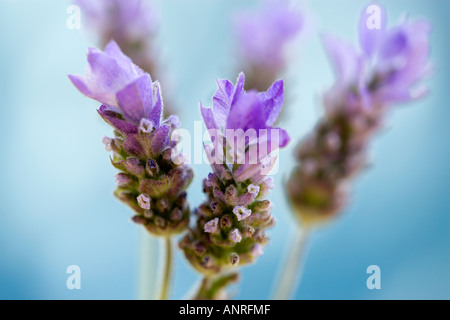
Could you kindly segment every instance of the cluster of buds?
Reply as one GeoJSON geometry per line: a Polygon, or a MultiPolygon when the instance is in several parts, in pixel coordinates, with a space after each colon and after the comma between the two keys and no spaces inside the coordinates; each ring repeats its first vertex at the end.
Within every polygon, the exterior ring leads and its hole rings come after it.
{"type": "Polygon", "coordinates": [[[270,178],[263,181],[259,186],[246,182],[236,182],[232,177],[232,172],[224,170],[221,178],[212,172],[203,183],[203,190],[207,195],[208,199],[195,211],[197,218],[196,225],[180,244],[191,264],[200,272],[206,275],[214,275],[236,266],[250,263],[263,253],[262,249],[267,243],[268,239],[264,232],[266,228],[273,226],[274,221],[271,215],[272,206],[270,201],[263,199],[272,187],[270,178]]]}
{"type": "MultiPolygon", "coordinates": [[[[116,129],[114,139],[104,138],[107,150],[113,150],[112,164],[121,171],[116,177],[118,186],[115,192],[116,197],[133,209],[136,214],[133,219],[136,223],[144,225],[149,232],[155,235],[167,236],[179,233],[185,229],[189,222],[189,208],[186,198],[186,189],[193,177],[192,170],[178,161],[172,161],[173,149],[176,143],[170,140],[171,132],[174,127],[173,122],[167,121],[158,128],[153,127],[153,123],[143,120],[136,132],[125,134],[116,129]]],[[[117,117],[112,112],[100,113],[106,122],[111,117],[117,117]]]]}
{"type": "Polygon", "coordinates": [[[406,22],[394,28],[386,29],[386,17],[383,10],[379,7],[381,15],[379,24],[371,29],[365,9],[361,17],[359,30],[362,53],[357,52],[352,47],[330,37],[325,39],[325,43],[337,70],[338,77],[335,86],[324,96],[325,114],[312,133],[303,140],[296,149],[296,157],[300,163],[294,170],[287,184],[288,194],[293,207],[302,223],[309,224],[328,219],[341,211],[346,202],[348,182],[367,164],[367,149],[372,136],[382,125],[387,112],[392,104],[411,101],[421,97],[426,93],[426,88],[419,83],[429,71],[429,41],[430,25],[424,21],[406,22]]]}
{"type": "Polygon", "coordinates": [[[103,104],[98,111],[101,117],[114,128],[114,138],[103,137],[106,151],[113,151],[112,164],[121,171],[116,177],[118,185],[115,195],[135,211],[133,219],[136,223],[144,225],[149,232],[155,235],[166,236],[182,232],[188,225],[190,213],[185,191],[193,177],[192,169],[182,163],[181,158],[173,161],[172,157],[176,142],[171,139],[172,131],[180,125],[177,117],[171,116],[162,121],[163,104],[159,82],[153,82],[149,74],[145,73],[123,54],[117,44],[112,41],[106,46],[105,52],[95,49],[89,49],[88,60],[89,64],[86,70],[86,76],[69,76],[75,86],[85,95],[99,101],[103,104]]]}
{"type": "Polygon", "coordinates": [[[292,205],[300,215],[303,223],[308,223],[327,219],[342,210],[346,202],[347,182],[362,169],[367,165],[366,149],[373,134],[382,124],[383,111],[381,107],[369,109],[363,108],[350,111],[343,108],[326,115],[316,126],[313,132],[298,145],[295,152],[296,160],[301,164],[296,167],[287,183],[287,189],[292,205]]]}
{"type": "Polygon", "coordinates": [[[277,79],[281,76],[285,69],[287,64],[287,49],[298,36],[304,24],[303,17],[298,9],[289,5],[287,0],[265,0],[262,7],[258,11],[240,12],[236,15],[235,22],[235,29],[240,65],[247,77],[247,87],[259,91],[265,91],[277,79]]]}
{"type": "Polygon", "coordinates": [[[284,130],[271,127],[280,112],[283,101],[283,81],[277,81],[266,93],[244,92],[244,75],[240,74],[235,86],[227,80],[218,80],[218,89],[213,99],[213,109],[201,107],[202,116],[213,141],[213,145],[205,145],[205,151],[208,156],[213,170],[203,182],[203,190],[208,199],[196,209],[196,223],[181,241],[180,246],[191,265],[207,277],[218,275],[255,261],[257,257],[263,254],[263,248],[269,242],[264,230],[274,225],[274,220],[271,215],[272,204],[266,197],[272,188],[272,178],[267,176],[275,162],[273,152],[286,145],[290,139],[284,130]],[[222,161],[217,157],[225,145],[228,152],[236,137],[237,141],[252,130],[259,131],[255,139],[230,150],[232,161],[222,161]],[[258,151],[264,143],[268,150],[267,154],[258,154],[255,163],[250,163],[252,144],[258,142],[258,151]],[[242,155],[245,161],[240,162],[236,161],[238,155],[242,155]],[[231,139],[229,135],[230,131],[235,133],[231,139]]]}

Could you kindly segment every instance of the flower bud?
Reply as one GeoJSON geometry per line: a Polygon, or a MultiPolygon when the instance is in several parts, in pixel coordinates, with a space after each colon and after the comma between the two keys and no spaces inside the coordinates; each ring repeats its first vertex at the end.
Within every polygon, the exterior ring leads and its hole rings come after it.
{"type": "Polygon", "coordinates": [[[231,253],[229,258],[230,264],[234,266],[239,264],[239,255],[237,253],[233,252],[234,253],[231,253]]]}
{"type": "Polygon", "coordinates": [[[140,194],[137,198],[138,203],[139,205],[142,209],[149,210],[151,205],[150,199],[151,200],[149,196],[144,194],[140,194]]]}
{"type": "Polygon", "coordinates": [[[225,215],[220,218],[220,225],[221,229],[227,230],[227,229],[231,227],[233,223],[231,217],[229,215],[225,215]]]}
{"type": "Polygon", "coordinates": [[[182,215],[183,215],[182,211],[178,208],[174,208],[176,209],[173,209],[170,215],[170,219],[174,221],[178,221],[182,219],[182,215]]]}
{"type": "Polygon", "coordinates": [[[159,167],[156,161],[152,159],[148,159],[146,163],[146,171],[148,175],[152,177],[157,175],[159,172],[159,167]]]}

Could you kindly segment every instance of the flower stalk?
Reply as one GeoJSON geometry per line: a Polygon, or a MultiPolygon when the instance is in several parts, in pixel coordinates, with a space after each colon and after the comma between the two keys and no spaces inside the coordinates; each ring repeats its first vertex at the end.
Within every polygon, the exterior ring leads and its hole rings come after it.
{"type": "Polygon", "coordinates": [[[274,220],[271,215],[272,203],[265,198],[273,187],[271,178],[267,176],[276,163],[274,153],[289,142],[289,137],[283,129],[271,127],[277,117],[283,102],[283,81],[276,81],[267,92],[260,93],[244,91],[244,75],[240,74],[235,86],[227,80],[218,80],[218,89],[213,99],[213,109],[201,107],[203,118],[213,143],[204,146],[213,170],[203,182],[203,191],[207,196],[207,200],[195,210],[196,220],[195,226],[190,228],[179,244],[190,264],[205,277],[198,295],[204,298],[216,297],[216,289],[228,284],[233,277],[226,276],[232,274],[240,267],[254,262],[263,252],[263,248],[269,242],[264,230],[274,225],[274,220]],[[235,145],[236,139],[243,143],[235,145]]]}
{"type": "Polygon", "coordinates": [[[107,151],[112,152],[111,163],[120,172],[116,175],[117,187],[114,193],[116,197],[134,211],[133,222],[143,226],[152,235],[166,238],[167,245],[166,268],[161,296],[167,299],[168,285],[170,277],[172,251],[169,238],[184,231],[189,223],[190,211],[186,191],[193,177],[192,169],[183,163],[183,156],[175,152],[176,141],[172,140],[172,132],[180,126],[178,118],[174,116],[163,119],[163,102],[159,82],[153,82],[149,74],[145,73],[126,56],[115,42],[111,41],[106,47],[104,52],[91,48],[88,54],[88,65],[85,76],[77,75],[69,75],[71,80],[81,93],[102,103],[97,113],[114,129],[114,138],[104,137],[103,142],[107,151]]]}
{"type": "MultiPolygon", "coordinates": [[[[324,96],[325,114],[313,131],[296,147],[296,157],[298,162],[287,182],[287,193],[295,216],[301,225],[310,230],[321,224],[334,218],[343,210],[347,202],[350,181],[359,174],[367,165],[368,147],[375,133],[379,131],[392,105],[412,101],[422,97],[427,93],[426,88],[421,82],[430,70],[429,61],[429,42],[430,24],[425,21],[407,21],[393,28],[387,28],[385,12],[380,8],[382,15],[380,28],[369,28],[366,22],[368,18],[366,9],[362,12],[359,28],[361,52],[332,37],[324,37],[325,45],[337,72],[337,82],[324,96]]],[[[298,267],[298,262],[288,260],[287,264],[291,264],[282,285],[287,288],[280,288],[278,298],[288,298],[291,289],[286,283],[295,283],[294,278],[296,274],[291,271],[298,267]]],[[[298,255],[299,248],[293,247],[293,256],[298,255]]],[[[302,248],[303,243],[297,245],[302,248]]]]}
{"type": "Polygon", "coordinates": [[[231,284],[238,282],[239,278],[239,274],[234,272],[227,274],[220,274],[216,276],[204,276],[201,282],[200,287],[194,298],[196,300],[226,300],[231,297],[226,293],[225,289],[231,284]]]}
{"type": "Polygon", "coordinates": [[[310,230],[307,228],[296,228],[294,237],[290,245],[290,249],[285,261],[277,275],[281,275],[275,292],[274,299],[279,300],[287,300],[292,298],[294,293],[294,289],[298,286],[302,275],[302,264],[305,258],[308,240],[310,236],[310,230]]]}
{"type": "Polygon", "coordinates": [[[159,300],[167,300],[169,297],[170,282],[171,282],[173,267],[173,258],[172,241],[170,237],[166,237],[162,239],[164,248],[164,260],[163,258],[164,263],[161,269],[162,273],[162,282],[159,296],[159,300]]]}

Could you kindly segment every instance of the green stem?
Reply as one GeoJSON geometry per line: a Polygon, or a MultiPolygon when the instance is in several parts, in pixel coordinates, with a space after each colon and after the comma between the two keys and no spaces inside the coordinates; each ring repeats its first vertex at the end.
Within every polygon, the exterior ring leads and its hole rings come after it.
{"type": "Polygon", "coordinates": [[[238,281],[239,277],[238,273],[233,273],[221,275],[218,275],[214,277],[207,277],[205,276],[202,280],[200,287],[197,293],[194,298],[196,300],[217,300],[228,299],[228,298],[224,290],[229,285],[233,283],[238,281]]]}
{"type": "Polygon", "coordinates": [[[302,258],[305,256],[304,253],[307,241],[310,231],[308,228],[297,228],[291,248],[284,263],[284,267],[281,274],[281,278],[278,284],[274,299],[279,300],[286,300],[291,298],[295,291],[300,281],[301,276],[302,272],[302,258]]]}
{"type": "Polygon", "coordinates": [[[158,253],[157,238],[149,234],[146,230],[142,230],[141,239],[140,267],[139,288],[139,300],[150,300],[155,298],[155,293],[157,285],[157,269],[155,263],[157,261],[158,253]]]}
{"type": "Polygon", "coordinates": [[[201,280],[201,283],[197,293],[194,298],[194,300],[213,300],[212,296],[209,289],[210,289],[211,283],[211,278],[206,276],[201,280]]]}
{"type": "Polygon", "coordinates": [[[159,299],[162,300],[168,300],[170,286],[171,276],[173,266],[172,265],[172,242],[170,237],[166,237],[164,240],[164,255],[163,276],[163,281],[161,287],[159,299]]]}

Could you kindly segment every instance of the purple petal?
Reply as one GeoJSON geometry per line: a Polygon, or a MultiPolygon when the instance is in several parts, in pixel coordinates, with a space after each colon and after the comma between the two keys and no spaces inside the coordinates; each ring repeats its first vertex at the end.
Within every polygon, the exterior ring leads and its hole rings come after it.
{"type": "Polygon", "coordinates": [[[218,131],[219,127],[216,122],[212,109],[203,107],[204,106],[200,103],[201,114],[207,129],[210,130],[214,129],[218,131]]]}
{"type": "Polygon", "coordinates": [[[235,87],[229,80],[221,79],[217,80],[218,88],[213,98],[213,104],[214,118],[218,126],[222,128],[226,127],[226,123],[231,107],[236,101],[239,97],[243,90],[245,79],[244,73],[243,75],[242,71],[239,75],[235,87]]]}
{"type": "Polygon", "coordinates": [[[286,131],[280,128],[269,128],[264,132],[260,132],[258,139],[258,159],[260,160],[266,156],[277,150],[277,149],[285,147],[289,142],[290,138],[286,131]]]}
{"type": "Polygon", "coordinates": [[[118,106],[115,94],[118,91],[122,89],[129,83],[134,80],[127,72],[126,70],[121,69],[119,65],[115,59],[94,48],[89,49],[88,59],[89,67],[86,71],[85,83],[94,95],[90,97],[99,101],[104,104],[115,106],[118,106]]]}
{"type": "MultiPolygon", "coordinates": [[[[284,147],[289,143],[290,139],[290,138],[288,134],[284,129],[278,128],[274,128],[272,129],[271,130],[271,134],[273,133],[272,130],[277,130],[278,132],[278,136],[277,140],[278,142],[279,148],[283,148],[284,147]]],[[[268,140],[271,141],[271,139],[268,140]]]]}
{"type": "Polygon", "coordinates": [[[257,130],[266,127],[266,119],[264,113],[264,108],[263,103],[260,98],[256,92],[249,92],[247,93],[242,93],[239,98],[231,107],[230,114],[227,120],[227,129],[242,129],[245,131],[249,129],[253,129],[257,130]]]}
{"type": "Polygon", "coordinates": [[[383,103],[404,103],[409,102],[420,99],[426,96],[429,92],[429,88],[424,85],[420,85],[412,88],[401,86],[387,86],[381,89],[377,94],[376,98],[383,103]]]}
{"type": "Polygon", "coordinates": [[[119,107],[116,97],[116,93],[138,78],[143,74],[141,70],[130,61],[120,50],[116,43],[112,41],[107,45],[105,53],[99,50],[94,48],[89,49],[87,58],[88,62],[85,72],[85,76],[69,76],[74,84],[83,94],[104,104],[113,107],[119,107]]]}
{"type": "Polygon", "coordinates": [[[110,109],[107,106],[103,105],[98,109],[98,112],[103,119],[112,126],[121,132],[127,135],[128,134],[133,134],[138,132],[138,130],[137,126],[122,119],[122,115],[110,109]]]}
{"type": "Polygon", "coordinates": [[[89,89],[86,84],[83,76],[79,75],[68,75],[69,78],[74,85],[80,92],[86,96],[91,97],[93,96],[93,94],[89,89]]]}
{"type": "Polygon", "coordinates": [[[156,129],[152,136],[151,149],[152,155],[158,155],[168,147],[170,140],[170,135],[171,126],[165,124],[156,129]]]}
{"type": "Polygon", "coordinates": [[[250,179],[254,176],[258,175],[261,171],[261,165],[259,164],[243,164],[234,172],[234,176],[236,181],[238,182],[242,182],[248,179],[250,179]]]}
{"type": "Polygon", "coordinates": [[[163,106],[162,93],[161,95],[160,85],[158,81],[157,81],[153,83],[152,95],[153,93],[153,105],[149,115],[149,119],[153,121],[154,125],[158,128],[160,125],[162,117],[163,106]]]}
{"type": "Polygon", "coordinates": [[[152,82],[151,78],[148,74],[144,74],[139,78],[125,87],[125,88],[119,91],[116,96],[119,103],[119,105],[122,110],[125,117],[132,122],[137,123],[143,118],[148,118],[151,111],[152,101],[152,97],[150,93],[152,88],[152,82]]]}
{"type": "Polygon", "coordinates": [[[284,99],[283,88],[283,80],[279,80],[274,83],[267,91],[260,94],[262,96],[264,107],[264,114],[267,120],[266,124],[271,125],[275,122],[281,110],[284,99]]]}
{"type": "Polygon", "coordinates": [[[111,57],[115,59],[120,67],[128,72],[132,78],[135,78],[140,76],[144,74],[144,73],[138,66],[134,64],[130,58],[123,53],[117,43],[113,40],[111,40],[107,45],[105,48],[105,53],[111,57]]]}
{"type": "Polygon", "coordinates": [[[240,95],[244,90],[245,76],[243,72],[239,73],[238,77],[234,91],[233,96],[233,100],[232,98],[231,104],[233,104],[236,102],[240,95]]]}
{"type": "Polygon", "coordinates": [[[410,49],[410,45],[408,36],[407,31],[401,28],[397,28],[387,33],[383,46],[381,49],[380,54],[381,59],[385,60],[394,58],[402,55],[406,56],[408,54],[407,50],[410,49]]]}
{"type": "Polygon", "coordinates": [[[235,89],[234,85],[230,81],[226,80],[217,80],[218,88],[213,98],[213,104],[214,116],[217,122],[221,127],[225,127],[226,120],[228,116],[230,109],[233,96],[235,89]]]}
{"type": "Polygon", "coordinates": [[[368,57],[371,57],[380,47],[382,38],[383,38],[387,23],[387,16],[384,7],[377,5],[372,5],[363,9],[360,16],[359,27],[359,38],[360,44],[362,48],[368,57]],[[374,25],[374,19],[379,20],[380,25],[374,25]]]}
{"type": "Polygon", "coordinates": [[[325,36],[323,39],[324,45],[335,69],[336,74],[338,78],[337,82],[342,84],[346,84],[354,80],[359,73],[360,60],[356,52],[353,47],[345,43],[340,40],[330,36],[325,36]]]}
{"type": "Polygon", "coordinates": [[[431,28],[429,23],[425,21],[416,21],[412,23],[404,23],[398,27],[390,30],[386,34],[380,53],[380,57],[376,67],[377,72],[383,76],[379,84],[374,93],[381,103],[404,102],[410,101],[424,96],[427,91],[426,87],[420,85],[420,81],[430,74],[431,68],[429,61],[430,51],[430,34],[431,28]]]}

